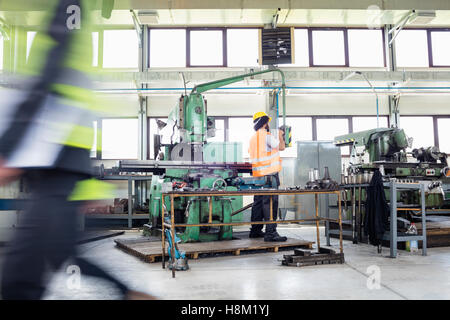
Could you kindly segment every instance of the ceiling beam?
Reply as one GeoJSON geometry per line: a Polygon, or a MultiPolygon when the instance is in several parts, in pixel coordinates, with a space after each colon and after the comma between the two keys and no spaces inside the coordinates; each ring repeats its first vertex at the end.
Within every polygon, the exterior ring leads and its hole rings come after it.
{"type": "MultiPolygon", "coordinates": [[[[114,10],[119,10],[170,9],[177,10],[188,9],[274,9],[278,8],[285,9],[310,9],[365,10],[372,6],[377,6],[382,10],[450,10],[450,1],[446,0],[343,0],[280,0],[276,1],[270,0],[214,0],[216,1],[205,0],[115,0],[114,10]]],[[[0,2],[0,11],[29,11],[44,10],[49,7],[47,0],[4,0],[0,2]]],[[[91,0],[99,10],[101,7],[102,0],[91,0]]]]}
{"type": "Polygon", "coordinates": [[[126,9],[224,9],[272,9],[276,8],[287,9],[349,9],[364,10],[371,6],[377,6],[383,10],[408,10],[412,9],[423,10],[450,10],[450,1],[446,0],[429,0],[425,1],[421,0],[338,0],[280,0],[276,1],[270,0],[217,0],[213,1],[207,0],[192,0],[188,1],[182,0],[116,0],[115,8],[123,10],[126,9]]]}

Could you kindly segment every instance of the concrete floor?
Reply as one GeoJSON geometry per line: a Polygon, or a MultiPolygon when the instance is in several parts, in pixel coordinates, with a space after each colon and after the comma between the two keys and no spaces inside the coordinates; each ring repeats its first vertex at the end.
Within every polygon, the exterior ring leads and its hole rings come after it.
{"type": "MultiPolygon", "coordinates": [[[[345,264],[310,266],[301,268],[281,266],[282,255],[290,252],[247,254],[239,256],[223,256],[188,261],[192,270],[177,273],[177,277],[172,280],[170,271],[162,269],[160,263],[148,264],[116,248],[112,238],[79,246],[83,257],[91,259],[114,275],[120,278],[133,289],[151,293],[163,299],[270,299],[450,299],[450,248],[430,248],[427,257],[421,256],[421,252],[413,253],[400,251],[397,259],[388,258],[389,249],[384,247],[381,255],[376,253],[376,247],[363,244],[355,245],[348,241],[344,241],[345,264]],[[373,265],[380,269],[380,285],[378,289],[368,287],[371,283],[373,265]]],[[[67,289],[68,276],[64,270],[56,274],[50,284],[46,299],[116,299],[120,296],[109,284],[97,279],[82,277],[80,289],[67,289]]],[[[310,227],[286,226],[279,228],[279,233],[291,237],[298,237],[314,241],[315,237],[315,229],[310,227]]],[[[119,238],[134,238],[139,236],[138,231],[130,231],[119,238]]],[[[338,247],[338,240],[332,239],[332,246],[338,247]]],[[[326,243],[323,236],[321,242],[326,243]]],[[[321,228],[322,236],[325,231],[321,228]]]]}

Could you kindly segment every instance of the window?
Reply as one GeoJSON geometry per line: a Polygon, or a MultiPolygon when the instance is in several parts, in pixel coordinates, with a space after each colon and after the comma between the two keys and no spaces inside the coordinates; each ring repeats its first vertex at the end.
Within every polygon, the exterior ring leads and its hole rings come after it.
{"type": "Polygon", "coordinates": [[[434,146],[434,134],[433,117],[416,117],[404,116],[400,118],[400,127],[404,130],[407,137],[413,138],[412,149],[416,148],[434,146]]]}
{"type": "Polygon", "coordinates": [[[223,30],[189,30],[190,36],[190,57],[189,66],[224,66],[223,45],[223,30]]]}
{"type": "Polygon", "coordinates": [[[150,67],[186,67],[186,29],[150,29],[150,67]]]}
{"type": "MultiPolygon", "coordinates": [[[[364,131],[377,128],[377,117],[373,117],[372,116],[368,117],[353,117],[352,121],[353,127],[353,132],[357,132],[364,131]]],[[[385,116],[380,116],[379,119],[379,124],[380,128],[387,128],[388,126],[388,118],[385,116]]]]}
{"type": "Polygon", "coordinates": [[[401,30],[395,40],[397,67],[429,67],[428,50],[427,30],[401,30]]]}
{"type": "Polygon", "coordinates": [[[345,66],[346,64],[345,58],[344,31],[342,30],[312,30],[312,37],[313,66],[345,66]]]}
{"type": "Polygon", "coordinates": [[[215,126],[216,128],[215,133],[215,137],[213,137],[207,138],[207,141],[210,142],[224,142],[225,140],[225,120],[223,119],[217,119],[216,117],[215,122],[215,126]]]}
{"type": "Polygon", "coordinates": [[[26,61],[28,61],[28,59],[32,44],[36,35],[36,32],[34,31],[28,31],[27,34],[27,39],[26,56],[26,61]]]}
{"type": "Polygon", "coordinates": [[[243,118],[229,118],[229,131],[228,133],[230,142],[242,142],[243,146],[242,154],[244,158],[249,158],[248,147],[249,149],[249,143],[250,139],[254,133],[253,125],[253,121],[251,117],[247,117],[243,118]]]}
{"type": "Polygon", "coordinates": [[[256,66],[258,65],[259,47],[259,40],[258,29],[227,29],[227,55],[228,67],[237,67],[256,66]]]}
{"type": "MultiPolygon", "coordinates": [[[[340,118],[334,118],[330,119],[317,119],[317,141],[333,141],[336,136],[344,135],[349,133],[349,126],[348,119],[340,118]]],[[[341,155],[349,155],[349,148],[346,146],[341,147],[341,155]]]]}
{"type": "Polygon", "coordinates": [[[438,129],[439,147],[441,152],[446,152],[444,153],[450,154],[450,138],[449,140],[450,134],[450,118],[438,118],[437,121],[438,125],[438,129]]]}
{"type": "Polygon", "coordinates": [[[137,34],[135,30],[104,30],[103,51],[103,68],[138,68],[138,63],[139,51],[137,34]]]}
{"type": "Polygon", "coordinates": [[[98,123],[97,121],[93,121],[94,137],[93,145],[90,152],[90,157],[93,158],[97,158],[97,146],[98,136],[97,131],[98,123]]]}
{"type": "Polygon", "coordinates": [[[309,42],[308,29],[294,29],[294,64],[288,64],[280,65],[283,67],[309,67],[310,62],[309,61],[309,42]]]}
{"type": "Polygon", "coordinates": [[[309,49],[308,34],[308,30],[306,29],[295,29],[294,32],[294,52],[295,58],[293,66],[309,67],[309,49]]]}
{"type": "Polygon", "coordinates": [[[98,66],[99,54],[99,32],[92,32],[92,36],[93,54],[93,58],[92,65],[93,67],[97,67],[98,66]]]}
{"type": "Polygon", "coordinates": [[[380,30],[372,30],[348,29],[349,63],[349,67],[384,67],[384,51],[382,31],[380,30]]]}
{"type": "Polygon", "coordinates": [[[102,119],[102,159],[138,159],[138,119],[102,119]]]}
{"type": "Polygon", "coordinates": [[[432,48],[432,66],[450,66],[450,31],[430,31],[431,40],[432,48]]]}
{"type": "MultiPolygon", "coordinates": [[[[282,157],[297,157],[297,145],[296,141],[312,141],[312,119],[309,117],[286,117],[286,125],[291,126],[292,134],[292,147],[285,149],[281,154],[282,157]]],[[[282,125],[283,121],[280,117],[280,125],[282,125]]]]}
{"type": "MultiPolygon", "coordinates": [[[[154,159],[154,135],[166,133],[165,128],[163,130],[159,130],[157,124],[157,120],[160,120],[167,124],[167,118],[150,118],[149,123],[149,143],[150,147],[149,151],[150,159],[154,159]]],[[[170,141],[161,141],[164,143],[170,143],[170,141]]]]}

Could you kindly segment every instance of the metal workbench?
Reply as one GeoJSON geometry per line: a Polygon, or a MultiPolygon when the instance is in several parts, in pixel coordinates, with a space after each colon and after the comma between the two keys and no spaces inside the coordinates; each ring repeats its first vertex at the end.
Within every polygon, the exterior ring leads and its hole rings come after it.
{"type": "MultiPolygon", "coordinates": [[[[415,240],[422,241],[422,254],[426,255],[427,248],[426,231],[425,185],[418,183],[399,183],[396,179],[392,179],[388,182],[384,182],[383,184],[385,188],[389,188],[390,192],[390,197],[389,201],[390,209],[390,231],[384,234],[382,239],[390,242],[390,257],[396,258],[397,254],[397,248],[398,242],[403,242],[415,240]],[[422,226],[422,235],[409,235],[405,234],[399,235],[397,228],[397,212],[400,210],[413,210],[421,212],[422,226]],[[408,190],[415,191],[419,190],[421,197],[420,209],[408,207],[398,207],[397,190],[408,190]]],[[[352,239],[355,244],[362,240],[362,220],[361,207],[363,202],[361,199],[362,194],[361,190],[368,187],[370,184],[348,184],[340,186],[345,190],[351,190],[351,219],[352,231],[343,231],[343,234],[351,234],[352,239]],[[356,200],[356,194],[358,191],[358,200],[356,200]]],[[[328,241],[330,234],[335,234],[337,230],[330,230],[328,223],[326,226],[326,231],[327,241],[328,241]]]]}
{"type": "MultiPolygon", "coordinates": [[[[319,227],[320,221],[331,222],[337,222],[340,227],[340,253],[343,253],[342,224],[341,195],[341,190],[277,190],[252,190],[230,191],[205,191],[185,192],[175,191],[163,193],[161,198],[162,236],[162,267],[165,268],[165,257],[166,253],[165,236],[165,227],[171,230],[172,245],[171,249],[172,255],[172,264],[174,264],[175,240],[175,227],[205,227],[234,226],[260,224],[264,225],[269,224],[297,223],[302,222],[316,222],[317,248],[319,253],[320,247],[320,236],[319,227]],[[216,196],[254,196],[261,195],[270,196],[270,221],[246,222],[216,223],[212,223],[212,206],[209,206],[209,216],[208,223],[188,224],[175,224],[174,202],[174,198],[179,197],[206,197],[209,199],[216,196]],[[276,195],[302,195],[309,194],[315,196],[315,212],[316,218],[310,219],[278,220],[276,222],[273,218],[273,196],[276,195]],[[338,198],[338,219],[332,219],[328,217],[320,217],[319,212],[319,195],[326,195],[335,194],[338,198]],[[170,214],[165,205],[165,197],[170,197],[170,214]],[[170,219],[170,223],[165,222],[166,212],[170,219]]],[[[175,277],[175,268],[172,268],[172,277],[175,277]]],[[[329,245],[329,238],[327,238],[327,245],[329,245]]]]}

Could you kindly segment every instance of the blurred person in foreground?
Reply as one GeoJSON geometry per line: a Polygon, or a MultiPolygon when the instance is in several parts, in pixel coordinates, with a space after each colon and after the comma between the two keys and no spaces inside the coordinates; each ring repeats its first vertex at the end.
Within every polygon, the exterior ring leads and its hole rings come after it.
{"type": "Polygon", "coordinates": [[[15,102],[2,102],[0,119],[0,186],[20,178],[24,178],[31,193],[31,197],[4,260],[1,283],[1,295],[3,299],[41,299],[45,293],[49,272],[61,268],[64,263],[69,261],[80,268],[81,275],[98,277],[109,281],[117,287],[126,299],[154,299],[150,295],[130,290],[120,281],[86,260],[77,256],[76,248],[77,232],[77,214],[84,201],[106,198],[108,189],[103,182],[92,179],[90,152],[94,138],[92,122],[100,113],[103,106],[95,103],[90,80],[92,56],[92,43],[89,17],[91,10],[88,6],[94,2],[87,0],[46,0],[47,16],[41,25],[42,30],[36,34],[26,67],[20,73],[27,78],[27,89],[15,92],[15,102]]]}

